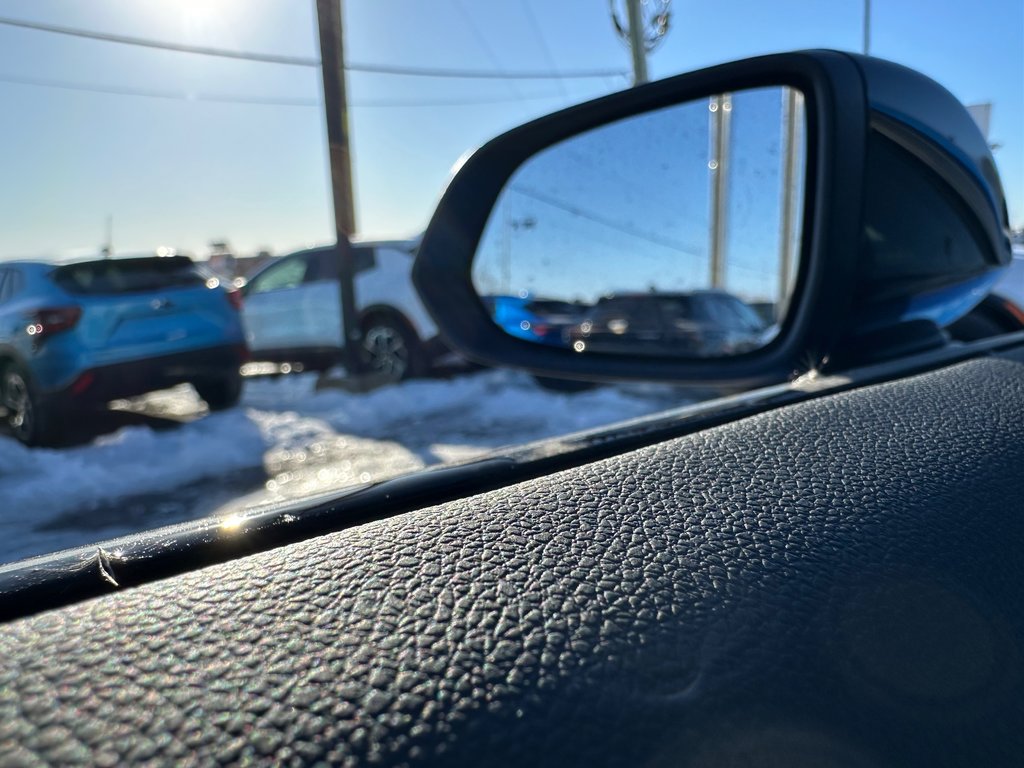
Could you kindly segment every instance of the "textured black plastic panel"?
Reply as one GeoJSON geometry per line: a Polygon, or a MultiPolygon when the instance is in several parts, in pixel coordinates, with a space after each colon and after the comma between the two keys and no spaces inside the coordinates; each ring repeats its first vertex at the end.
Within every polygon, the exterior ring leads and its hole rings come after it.
{"type": "Polygon", "coordinates": [[[5,625],[0,630],[0,764],[232,763],[242,761],[352,765],[444,764],[449,765],[919,766],[1019,764],[1024,746],[1024,367],[1016,361],[989,359],[789,407],[520,485],[355,528],[5,625]]]}

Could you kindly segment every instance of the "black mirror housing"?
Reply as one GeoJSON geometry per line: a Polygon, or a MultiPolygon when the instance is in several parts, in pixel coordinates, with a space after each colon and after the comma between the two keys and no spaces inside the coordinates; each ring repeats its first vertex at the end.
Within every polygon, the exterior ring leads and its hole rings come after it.
{"type": "Polygon", "coordinates": [[[677,76],[581,104],[523,125],[489,142],[466,159],[451,180],[424,235],[414,269],[414,282],[450,345],[479,362],[525,369],[534,373],[593,380],[649,379],[749,387],[783,381],[836,360],[862,336],[884,337],[888,328],[943,327],[981,300],[1011,256],[1002,191],[988,147],[966,110],[943,88],[922,75],[892,63],[834,51],[809,51],[760,57],[677,76]],[[574,353],[569,349],[537,345],[508,335],[491,320],[472,283],[471,266],[490,214],[506,182],[526,160],[554,144],[608,123],[714,94],[771,86],[788,86],[803,93],[806,119],[803,218],[799,240],[801,257],[790,306],[775,338],[762,348],[728,358],[708,359],[574,353]],[[935,269],[930,253],[918,251],[920,263],[888,283],[883,302],[864,287],[877,283],[889,255],[874,257],[866,236],[868,200],[879,177],[869,172],[879,136],[898,147],[927,178],[924,184],[942,188],[982,255],[972,261],[935,269]]]}

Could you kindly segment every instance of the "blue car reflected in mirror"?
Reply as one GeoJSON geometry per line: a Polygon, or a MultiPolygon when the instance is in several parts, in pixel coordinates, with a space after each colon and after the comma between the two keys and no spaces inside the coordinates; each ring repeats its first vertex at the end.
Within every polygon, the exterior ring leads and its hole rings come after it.
{"type": "Polygon", "coordinates": [[[473,284],[495,324],[513,338],[585,353],[666,355],[699,358],[727,357],[757,350],[771,342],[785,316],[798,267],[803,205],[804,141],[804,103],[802,93],[790,87],[776,86],[721,94],[647,112],[604,125],[548,147],[523,163],[503,187],[485,228],[472,269],[473,284]]]}
{"type": "Polygon", "coordinates": [[[568,333],[582,321],[589,306],[559,300],[538,298],[526,294],[517,296],[485,296],[481,299],[495,323],[511,336],[533,342],[555,346],[565,346],[568,333]]]}

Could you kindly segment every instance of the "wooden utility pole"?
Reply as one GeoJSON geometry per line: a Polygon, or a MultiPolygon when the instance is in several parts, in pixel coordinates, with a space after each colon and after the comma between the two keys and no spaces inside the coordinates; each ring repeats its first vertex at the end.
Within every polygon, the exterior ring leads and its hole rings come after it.
{"type": "Polygon", "coordinates": [[[362,371],[362,334],[358,318],[354,290],[354,272],[350,238],[355,232],[354,199],[350,151],[343,39],[343,21],[342,0],[316,0],[326,125],[328,142],[334,217],[337,241],[344,362],[349,375],[355,375],[362,371]]]}

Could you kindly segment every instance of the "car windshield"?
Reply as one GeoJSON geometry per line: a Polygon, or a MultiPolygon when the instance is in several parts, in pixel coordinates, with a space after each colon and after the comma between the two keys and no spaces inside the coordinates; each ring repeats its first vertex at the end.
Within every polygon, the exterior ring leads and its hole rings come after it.
{"type": "Polygon", "coordinates": [[[142,292],[205,284],[206,280],[191,259],[181,256],[167,258],[130,258],[90,261],[58,267],[51,275],[53,282],[62,289],[72,295],[103,295],[142,292]]]}
{"type": "MultiPolygon", "coordinates": [[[[824,48],[864,51],[908,65],[946,85],[970,109],[994,149],[1014,226],[1024,226],[1024,13],[1020,0],[933,3],[639,2],[645,56],[630,56],[628,0],[341,2],[337,0],[32,0],[0,0],[0,168],[0,549],[0,564],[89,544],[116,551],[118,537],[206,517],[225,523],[279,507],[301,514],[306,502],[439,465],[472,462],[496,451],[645,417],[721,395],[718,390],[665,383],[588,383],[479,364],[449,346],[412,283],[412,264],[438,198],[467,151],[534,117],[630,87],[642,78],[640,57],[651,80],[772,51],[824,48]]],[[[690,192],[662,178],[656,192],[621,176],[591,144],[578,144],[572,159],[586,183],[614,192],[605,211],[577,210],[533,179],[500,220],[491,291],[480,299],[508,335],[568,347],[641,352],[660,338],[674,351],[707,347],[745,351],[779,323],[778,287],[794,277],[752,278],[786,235],[775,231],[715,240],[733,285],[687,280],[646,288],[659,272],[620,244],[641,234],[648,249],[709,271],[703,212],[681,232],[642,230],[632,211],[663,210],[690,192]],[[571,277],[555,296],[509,280],[511,252],[531,249],[530,267],[572,262],[571,277]],[[608,290],[601,289],[576,250],[587,237],[606,238],[608,290]],[[531,243],[559,243],[565,253],[539,253],[531,243]],[[545,233],[557,214],[562,230],[545,233]]],[[[740,152],[732,180],[714,191],[727,197],[734,230],[760,210],[751,191],[767,183],[740,152]]],[[[664,131],[621,151],[650,159],[671,157],[680,138],[664,131]]],[[[757,139],[737,114],[735,135],[778,155],[779,126],[757,139]]],[[[709,141],[701,141],[689,159],[705,173],[716,167],[709,141]]],[[[704,126],[717,101],[688,114],[704,126]]],[[[706,209],[711,187],[694,198],[706,209]]]]}

